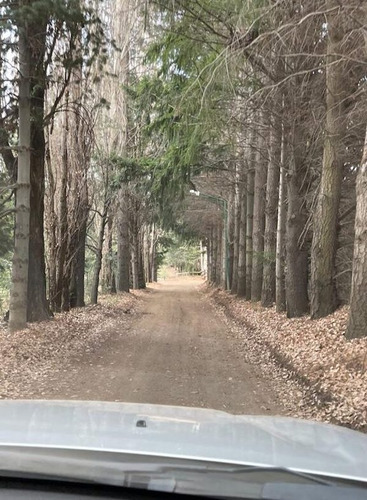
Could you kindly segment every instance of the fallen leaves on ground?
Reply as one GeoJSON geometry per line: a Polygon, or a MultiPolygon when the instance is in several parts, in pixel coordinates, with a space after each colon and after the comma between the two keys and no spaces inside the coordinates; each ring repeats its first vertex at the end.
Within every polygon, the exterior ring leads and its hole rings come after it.
{"type": "Polygon", "coordinates": [[[221,305],[225,313],[240,326],[240,336],[248,353],[252,358],[252,362],[264,363],[269,369],[269,361],[275,366],[283,368],[275,375],[296,382],[288,391],[298,393],[299,407],[289,410],[293,416],[308,418],[344,425],[356,429],[367,431],[367,338],[348,341],[344,337],[347,321],[348,307],[343,307],[328,317],[316,320],[312,320],[307,317],[288,319],[285,314],[278,314],[274,308],[263,308],[256,304],[250,303],[217,289],[210,288],[205,291],[215,303],[221,305]]]}
{"type": "Polygon", "coordinates": [[[35,394],[39,395],[39,389],[34,393],[34,386],[40,387],[47,384],[50,373],[55,374],[59,370],[66,370],[71,359],[83,353],[94,351],[113,334],[116,330],[123,331],[129,326],[130,317],[135,311],[139,296],[144,292],[134,291],[134,293],[127,293],[105,296],[101,296],[99,305],[91,305],[84,308],[77,308],[67,312],[56,314],[52,320],[31,324],[25,329],[15,333],[9,333],[5,325],[0,326],[0,398],[8,398],[31,397],[35,394]]]}

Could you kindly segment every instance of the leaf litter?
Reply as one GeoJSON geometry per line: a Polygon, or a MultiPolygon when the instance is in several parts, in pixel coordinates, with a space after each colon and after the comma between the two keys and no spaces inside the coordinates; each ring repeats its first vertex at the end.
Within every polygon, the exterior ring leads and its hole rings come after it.
{"type": "Polygon", "coordinates": [[[348,314],[348,306],[343,307],[328,317],[312,321],[309,317],[288,319],[285,314],[276,312],[275,307],[265,308],[232,295],[219,289],[204,286],[202,289],[222,316],[240,341],[244,357],[253,364],[260,364],[263,371],[268,372],[278,391],[278,395],[290,416],[328,422],[367,432],[367,338],[347,340],[344,335],[346,329],[348,314]]]}
{"type": "Polygon", "coordinates": [[[16,399],[21,398],[31,398],[42,393],[42,387],[46,387],[50,382],[57,383],[57,373],[68,372],[71,361],[84,353],[96,351],[118,328],[119,332],[127,331],[131,322],[131,318],[136,312],[142,291],[135,291],[131,293],[101,296],[99,304],[87,306],[83,308],[76,308],[66,312],[56,314],[52,320],[29,324],[26,329],[13,333],[8,332],[6,324],[0,324],[0,398],[16,399]]]}

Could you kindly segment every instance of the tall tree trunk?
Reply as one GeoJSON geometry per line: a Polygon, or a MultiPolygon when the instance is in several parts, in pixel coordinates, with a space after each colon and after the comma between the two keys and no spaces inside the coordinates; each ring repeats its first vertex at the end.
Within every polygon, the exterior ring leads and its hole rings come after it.
{"type": "Polygon", "coordinates": [[[207,282],[211,285],[214,281],[214,255],[213,248],[214,244],[213,231],[213,227],[211,227],[209,232],[208,241],[208,271],[207,282]]]}
{"type": "Polygon", "coordinates": [[[344,161],[344,145],[347,122],[346,117],[346,100],[348,96],[348,85],[346,84],[345,61],[341,55],[344,51],[345,37],[345,23],[342,16],[347,16],[339,0],[327,0],[327,7],[330,12],[326,15],[328,30],[326,84],[326,104],[327,108],[322,172],[316,212],[313,225],[313,236],[311,258],[311,318],[317,318],[325,316],[333,312],[337,306],[337,295],[334,277],[335,273],[335,260],[337,245],[337,229],[344,161]]]}
{"type": "MultiPolygon", "coordinates": [[[[357,175],[356,191],[357,199],[355,226],[355,233],[353,262],[352,283],[350,301],[350,309],[346,334],[347,339],[363,337],[367,336],[367,127],[366,129],[365,144],[360,168],[357,175]]],[[[367,25],[367,5],[363,4],[363,11],[364,25],[367,25]]],[[[366,53],[367,51],[367,34],[365,30],[364,34],[366,53]]]]}
{"type": "Polygon", "coordinates": [[[346,335],[348,339],[363,337],[367,336],[367,131],[362,161],[357,177],[356,192],[357,190],[357,201],[355,225],[355,236],[351,293],[350,304],[350,310],[346,335]]]}
{"type": "Polygon", "coordinates": [[[207,267],[206,268],[206,273],[204,277],[205,277],[206,282],[210,283],[210,271],[211,273],[210,266],[210,237],[207,237],[204,241],[204,243],[206,247],[206,256],[207,254],[206,263],[207,267]]]}
{"type": "Polygon", "coordinates": [[[136,214],[136,204],[134,199],[133,204],[134,208],[130,214],[130,226],[129,224],[130,232],[130,250],[131,266],[132,288],[135,290],[139,289],[139,239],[138,226],[136,214]]]}
{"type": "Polygon", "coordinates": [[[113,220],[112,211],[111,209],[107,218],[107,233],[105,245],[105,252],[103,262],[103,272],[102,270],[103,279],[102,288],[105,293],[112,293],[113,269],[112,263],[113,261],[112,240],[113,232],[113,220]]]}
{"type": "Polygon", "coordinates": [[[150,226],[146,224],[143,229],[143,258],[144,276],[145,282],[148,283],[151,281],[150,254],[149,250],[150,248],[150,226]]]}
{"type": "Polygon", "coordinates": [[[284,130],[282,130],[281,154],[278,204],[277,230],[276,253],[276,308],[277,312],[284,312],[286,309],[285,282],[285,245],[286,223],[286,194],[285,171],[286,173],[285,164],[285,149],[284,130]]]}
{"type": "Polygon", "coordinates": [[[91,304],[97,304],[98,298],[99,280],[102,263],[103,244],[104,242],[105,229],[107,221],[108,207],[108,203],[105,199],[98,235],[98,240],[96,252],[96,256],[93,275],[90,296],[90,300],[91,304]]]}
{"type": "Polygon", "coordinates": [[[247,204],[246,213],[246,299],[250,301],[251,297],[252,267],[253,265],[253,226],[254,204],[254,193],[255,171],[255,153],[256,153],[254,141],[255,141],[255,135],[253,129],[250,136],[249,147],[248,171],[247,176],[247,191],[246,200],[247,204]]]}
{"type": "Polygon", "coordinates": [[[70,282],[69,294],[70,308],[79,307],[85,307],[85,287],[84,283],[85,279],[85,249],[86,241],[87,223],[86,218],[82,217],[80,218],[84,219],[80,222],[80,226],[75,236],[72,240],[71,246],[75,249],[71,258],[72,259],[70,263],[71,267],[70,271],[70,275],[67,280],[70,282]]]}
{"type": "Polygon", "coordinates": [[[217,283],[218,287],[225,289],[225,234],[225,230],[224,228],[225,224],[223,220],[221,224],[218,228],[218,234],[217,251],[218,255],[217,262],[217,283]]]}
{"type": "Polygon", "coordinates": [[[212,274],[213,270],[212,263],[212,230],[211,228],[209,236],[207,239],[207,256],[208,254],[207,263],[207,281],[209,284],[212,283],[212,274]]]}
{"type": "Polygon", "coordinates": [[[201,276],[202,276],[206,279],[207,279],[208,271],[208,248],[205,240],[200,240],[200,266],[201,276]]]}
{"type": "Polygon", "coordinates": [[[19,143],[17,181],[16,202],[15,235],[15,242],[12,271],[12,282],[10,298],[9,321],[10,332],[25,328],[27,320],[28,269],[29,259],[30,202],[30,152],[31,116],[30,93],[30,60],[29,43],[26,27],[19,27],[19,64],[20,68],[19,91],[19,143]]]}
{"type": "Polygon", "coordinates": [[[272,127],[270,133],[270,158],[268,170],[266,193],[265,223],[264,244],[264,263],[261,302],[263,307],[271,307],[275,301],[276,289],[276,279],[275,275],[276,253],[277,219],[278,197],[281,149],[281,139],[282,141],[281,127],[276,123],[273,116],[272,127]]]}
{"type": "MultiPolygon", "coordinates": [[[[117,234],[118,260],[116,282],[116,287],[118,292],[128,292],[130,288],[130,261],[131,257],[130,244],[131,237],[129,225],[129,208],[130,202],[128,194],[128,184],[120,189],[120,201],[117,220],[117,234]]],[[[129,83],[130,59],[130,39],[127,34],[133,29],[129,26],[130,0],[122,0],[116,3],[115,22],[114,28],[116,38],[120,41],[122,50],[116,56],[114,71],[118,73],[120,85],[127,87],[129,83]]],[[[129,127],[128,96],[126,91],[119,88],[112,97],[114,101],[115,124],[118,129],[118,135],[114,138],[113,148],[116,148],[117,143],[121,155],[128,156],[129,142],[129,127]]]]}
{"type": "Polygon", "coordinates": [[[243,166],[240,177],[239,188],[240,199],[239,210],[239,230],[238,259],[238,272],[237,295],[240,297],[245,297],[246,293],[246,238],[247,216],[247,190],[246,177],[244,172],[244,168],[243,166]]]}
{"type": "Polygon", "coordinates": [[[235,213],[235,191],[231,190],[229,199],[227,207],[227,243],[226,241],[227,249],[226,263],[227,271],[228,275],[226,281],[226,289],[231,290],[232,284],[233,275],[234,253],[234,239],[235,213]]]}
{"type": "Polygon", "coordinates": [[[151,282],[156,282],[157,280],[157,275],[158,271],[157,266],[157,260],[156,251],[157,243],[156,238],[157,240],[156,231],[156,225],[153,221],[151,232],[150,251],[150,262],[151,278],[151,282]]]}
{"type": "MultiPolygon", "coordinates": [[[[73,112],[70,117],[71,121],[69,140],[69,147],[71,150],[71,160],[70,165],[72,176],[69,182],[71,191],[74,192],[73,201],[76,221],[69,218],[69,231],[73,231],[72,238],[73,242],[70,246],[73,253],[68,256],[70,264],[66,278],[70,281],[73,275],[73,285],[69,287],[69,301],[71,307],[85,307],[85,288],[84,284],[85,270],[85,250],[86,242],[87,224],[90,207],[88,189],[88,172],[90,164],[92,143],[89,139],[90,130],[93,126],[89,119],[84,120],[78,109],[78,112],[73,112]]],[[[83,109],[84,102],[83,87],[86,83],[83,76],[83,64],[79,63],[73,71],[71,90],[71,96],[74,102],[83,109]]],[[[78,34],[79,41],[76,43],[81,44],[81,30],[78,34]]],[[[73,218],[73,212],[71,212],[71,218],[73,218]]]]}
{"type": "Polygon", "coordinates": [[[65,305],[69,303],[68,293],[69,283],[66,283],[66,276],[65,269],[67,262],[68,249],[70,246],[70,242],[68,239],[68,224],[67,201],[68,166],[69,161],[68,154],[68,133],[69,129],[68,120],[69,116],[68,105],[68,94],[66,94],[64,118],[63,135],[61,170],[59,209],[58,234],[57,264],[56,293],[53,300],[56,311],[67,310],[70,308],[65,305]]]}
{"type": "Polygon", "coordinates": [[[225,290],[227,289],[229,274],[229,246],[228,242],[229,228],[228,204],[227,202],[223,209],[223,220],[221,244],[220,243],[221,253],[221,281],[220,286],[225,290]]]}
{"type": "Polygon", "coordinates": [[[131,240],[131,264],[132,282],[132,286],[133,290],[135,290],[139,289],[139,272],[138,257],[139,259],[138,251],[138,247],[136,235],[133,232],[131,240]]]}
{"type": "Polygon", "coordinates": [[[129,292],[130,284],[129,272],[130,262],[129,228],[126,194],[122,189],[120,192],[120,200],[118,210],[117,224],[118,234],[117,241],[118,239],[118,249],[117,256],[118,262],[117,266],[116,287],[118,292],[129,292]]]}
{"type": "Polygon", "coordinates": [[[45,160],[44,116],[45,86],[46,76],[44,66],[45,46],[46,48],[47,17],[41,21],[29,23],[29,39],[38,41],[31,44],[31,56],[30,65],[32,69],[31,90],[31,191],[30,204],[31,208],[30,217],[29,263],[28,282],[28,310],[27,315],[28,321],[39,321],[48,319],[51,315],[46,293],[45,252],[44,243],[44,218],[45,160]]]}
{"type": "Polygon", "coordinates": [[[143,248],[142,243],[142,238],[138,238],[138,288],[141,289],[145,289],[146,287],[145,272],[144,266],[144,262],[142,248],[143,248]]]}
{"type": "MultiPolygon", "coordinates": [[[[252,266],[251,289],[251,301],[261,301],[261,296],[263,273],[264,230],[265,228],[265,193],[267,174],[267,160],[264,159],[265,143],[264,139],[261,135],[259,142],[259,149],[256,156],[254,194],[253,229],[253,259],[252,266]]],[[[260,131],[260,135],[264,133],[264,131],[260,131]]]]}
{"type": "Polygon", "coordinates": [[[233,254],[232,269],[231,292],[232,294],[236,294],[238,289],[238,271],[239,249],[240,225],[240,221],[241,211],[240,213],[241,196],[239,182],[240,175],[239,174],[239,170],[241,167],[237,162],[236,166],[235,183],[235,189],[233,205],[233,254]]]}
{"type": "Polygon", "coordinates": [[[308,298],[308,251],[306,247],[302,242],[302,237],[307,219],[307,213],[305,207],[304,192],[306,183],[305,178],[308,175],[307,168],[304,163],[304,155],[303,138],[301,134],[301,130],[296,126],[297,130],[292,131],[292,142],[289,149],[290,156],[289,169],[287,173],[287,190],[288,196],[286,246],[286,294],[287,316],[290,318],[302,316],[307,313],[309,309],[308,298]]]}
{"type": "Polygon", "coordinates": [[[217,285],[218,281],[217,272],[218,274],[218,266],[217,262],[218,258],[218,229],[216,224],[213,228],[212,233],[212,250],[213,254],[212,263],[212,284],[217,285]]]}
{"type": "MultiPolygon", "coordinates": [[[[57,238],[56,234],[58,225],[55,203],[56,203],[55,197],[56,191],[56,180],[52,168],[50,150],[48,146],[46,153],[46,160],[48,179],[48,196],[47,219],[48,247],[48,274],[49,290],[50,306],[51,310],[56,310],[56,305],[53,298],[56,296],[57,270],[57,238]]],[[[48,139],[48,145],[49,143],[49,137],[48,139]]]]}

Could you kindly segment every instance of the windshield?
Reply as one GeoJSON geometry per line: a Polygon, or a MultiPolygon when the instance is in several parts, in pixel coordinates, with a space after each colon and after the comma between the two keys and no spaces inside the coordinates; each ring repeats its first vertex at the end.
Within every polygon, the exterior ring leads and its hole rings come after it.
{"type": "MultiPolygon", "coordinates": [[[[367,315],[367,6],[360,0],[198,0],[6,1],[0,5],[0,368],[0,471],[8,472],[6,454],[19,445],[12,471],[18,474],[23,447],[78,451],[123,453],[224,464],[258,467],[257,478],[269,467],[285,484],[300,480],[296,473],[360,484],[367,481],[367,315]]],[[[212,494],[217,481],[206,473],[205,484],[212,494]]],[[[242,468],[235,481],[249,481],[242,468]]],[[[189,471],[180,467],[180,481],[189,471]]]]}

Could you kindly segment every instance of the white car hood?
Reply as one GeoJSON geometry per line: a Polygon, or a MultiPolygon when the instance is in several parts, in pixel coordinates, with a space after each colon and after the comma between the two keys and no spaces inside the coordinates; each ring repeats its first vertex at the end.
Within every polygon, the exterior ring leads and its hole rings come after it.
{"type": "Polygon", "coordinates": [[[367,435],[341,427],[283,417],[259,416],[239,416],[213,410],[143,404],[66,401],[8,401],[0,401],[0,450],[5,447],[21,447],[105,451],[132,454],[191,459],[225,463],[285,467],[293,470],[351,479],[367,481],[367,435]]]}

